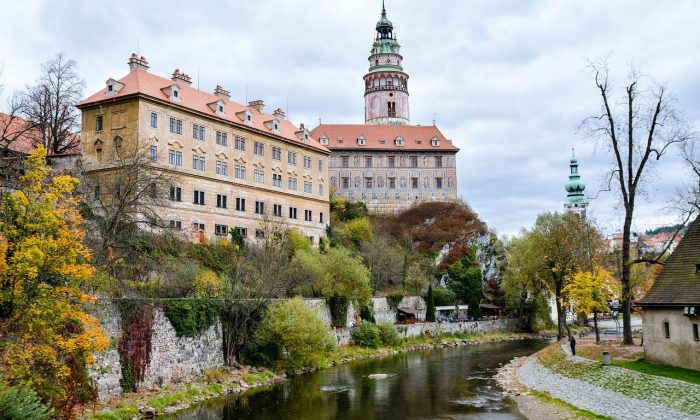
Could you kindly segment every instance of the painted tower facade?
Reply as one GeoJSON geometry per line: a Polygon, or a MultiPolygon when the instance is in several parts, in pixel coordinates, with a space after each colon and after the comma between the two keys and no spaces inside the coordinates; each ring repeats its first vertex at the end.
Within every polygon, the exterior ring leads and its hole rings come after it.
{"type": "Polygon", "coordinates": [[[581,179],[578,169],[578,163],[573,151],[572,149],[572,156],[570,160],[570,170],[569,181],[565,184],[565,188],[568,193],[564,205],[565,211],[577,214],[584,218],[586,217],[586,212],[588,204],[588,200],[584,194],[585,184],[581,179]]]}
{"type": "Polygon", "coordinates": [[[409,125],[409,96],[407,84],[409,76],[403,71],[402,62],[403,57],[399,53],[400,47],[393,29],[393,24],[387,17],[385,9],[383,5],[381,19],[377,22],[375,39],[369,57],[369,72],[364,76],[365,88],[365,123],[377,125],[409,125]]]}

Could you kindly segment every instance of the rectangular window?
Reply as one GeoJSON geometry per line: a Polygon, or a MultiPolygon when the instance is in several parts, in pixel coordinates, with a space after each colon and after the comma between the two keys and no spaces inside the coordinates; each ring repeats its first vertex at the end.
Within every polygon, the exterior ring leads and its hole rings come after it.
{"type": "Polygon", "coordinates": [[[264,172],[265,171],[256,169],[255,171],[254,169],[254,181],[258,183],[264,183],[264,172]]]}
{"type": "Polygon", "coordinates": [[[235,177],[239,179],[246,179],[246,167],[241,165],[235,165],[235,177]]]}
{"type": "Polygon", "coordinates": [[[288,179],[288,188],[291,190],[297,190],[297,179],[292,177],[291,177],[289,178],[288,179]]]}
{"type": "Polygon", "coordinates": [[[312,221],[312,211],[310,210],[305,210],[304,219],[306,221],[312,221]]]}
{"type": "Polygon", "coordinates": [[[394,177],[389,177],[388,180],[388,188],[391,189],[395,189],[396,187],[396,178],[394,177]]]}
{"type": "Polygon", "coordinates": [[[228,234],[228,226],[224,225],[215,224],[215,235],[218,236],[227,236],[228,234]]]}
{"type": "Polygon", "coordinates": [[[237,197],[236,200],[236,210],[239,211],[243,211],[244,213],[246,206],[246,199],[244,198],[237,197]]]}
{"type": "Polygon", "coordinates": [[[373,178],[369,177],[366,177],[365,180],[365,188],[370,189],[372,188],[373,182],[373,178]]]}
{"type": "Polygon", "coordinates": [[[216,145],[225,146],[227,146],[227,133],[219,131],[216,131],[216,139],[215,141],[216,145]]]}
{"type": "Polygon", "coordinates": [[[197,232],[204,232],[205,230],[205,223],[193,222],[193,230],[197,232]]]}
{"type": "Polygon", "coordinates": [[[169,121],[169,130],[171,133],[178,134],[182,135],[182,120],[170,116],[169,121]]]}
{"type": "Polygon", "coordinates": [[[202,191],[194,190],[193,195],[193,204],[200,205],[205,205],[205,200],[204,191],[202,191]]]}
{"type": "Polygon", "coordinates": [[[158,155],[157,151],[157,147],[156,145],[152,145],[150,148],[150,157],[151,161],[157,161],[157,155],[158,155]]]}
{"type": "Polygon", "coordinates": [[[217,202],[216,207],[219,208],[227,208],[227,195],[217,194],[217,202]]]}
{"type": "Polygon", "coordinates": [[[273,204],[273,215],[276,216],[281,217],[282,215],[282,205],[278,204],[273,204]]]}
{"type": "Polygon", "coordinates": [[[98,132],[103,130],[103,116],[101,115],[97,116],[96,117],[96,121],[95,130],[98,131],[98,132]]]}
{"type": "Polygon", "coordinates": [[[228,164],[225,162],[220,161],[216,161],[216,174],[221,175],[228,175],[228,164]]]}
{"type": "Polygon", "coordinates": [[[265,213],[264,206],[264,202],[260,201],[255,201],[255,213],[258,214],[263,214],[265,213]]]}
{"type": "Polygon", "coordinates": [[[319,195],[322,196],[324,195],[324,188],[323,184],[320,184],[319,187],[319,195]]]}
{"type": "Polygon", "coordinates": [[[151,124],[151,128],[157,128],[158,122],[158,114],[155,112],[151,112],[150,122],[151,124]]]}
{"type": "Polygon", "coordinates": [[[341,167],[345,168],[349,167],[349,156],[341,156],[341,167]]]}
{"type": "Polygon", "coordinates": [[[417,168],[418,166],[418,157],[414,156],[410,157],[410,164],[412,168],[417,168]]]}
{"type": "Polygon", "coordinates": [[[273,174],[273,186],[277,187],[281,187],[282,185],[282,178],[281,174],[273,174]]]}
{"type": "Polygon", "coordinates": [[[182,191],[181,187],[171,186],[170,188],[169,199],[172,201],[182,202],[182,191]]]}
{"type": "Polygon", "coordinates": [[[245,146],[246,139],[240,136],[235,136],[235,149],[242,151],[246,151],[245,146]]]}
{"type": "Polygon", "coordinates": [[[698,328],[698,324],[692,324],[693,333],[693,337],[694,341],[700,341],[700,337],[698,328]]]}
{"type": "Polygon", "coordinates": [[[304,166],[304,168],[309,169],[311,169],[312,163],[312,158],[308,156],[303,156],[304,166]]]}
{"type": "Polygon", "coordinates": [[[245,228],[240,227],[236,227],[235,229],[240,236],[244,238],[247,238],[247,229],[245,228]]]}
{"type": "Polygon", "coordinates": [[[436,156],[435,159],[435,167],[440,168],[442,167],[442,157],[440,156],[436,156]]]}
{"type": "Polygon", "coordinates": [[[388,167],[393,168],[396,166],[395,163],[395,158],[394,156],[390,156],[387,158],[388,166],[388,167]]]}
{"type": "Polygon", "coordinates": [[[323,160],[319,159],[318,164],[318,168],[319,172],[322,172],[323,170],[323,160]]]}
{"type": "Polygon", "coordinates": [[[293,207],[289,207],[289,218],[292,219],[297,219],[297,208],[293,207]]]}
{"type": "Polygon", "coordinates": [[[343,177],[342,176],[341,181],[342,188],[346,189],[349,188],[349,177],[343,177]]]}
{"type": "Polygon", "coordinates": [[[203,157],[197,156],[193,156],[193,169],[203,171],[205,171],[205,158],[203,157]]]}
{"type": "Polygon", "coordinates": [[[307,193],[312,193],[312,182],[308,181],[304,181],[304,192],[307,193]]]}
{"type": "Polygon", "coordinates": [[[261,229],[256,229],[255,233],[255,237],[258,239],[264,239],[265,237],[265,231],[261,229]]]}
{"type": "Polygon", "coordinates": [[[663,324],[664,334],[665,338],[670,339],[670,326],[668,321],[664,321],[663,324]]]}
{"type": "Polygon", "coordinates": [[[440,177],[436,178],[435,179],[435,185],[436,189],[442,189],[442,180],[444,180],[440,177]]]}
{"type": "Polygon", "coordinates": [[[197,124],[193,124],[193,138],[196,139],[204,141],[205,139],[205,127],[197,124]]]}
{"type": "Polygon", "coordinates": [[[177,166],[182,166],[183,156],[181,151],[169,150],[168,156],[169,164],[177,166]]]}
{"type": "Polygon", "coordinates": [[[255,143],[254,141],[254,154],[260,156],[264,156],[264,143],[256,141],[255,143]]]}
{"type": "Polygon", "coordinates": [[[170,220],[169,222],[169,226],[171,229],[180,230],[182,229],[182,222],[179,220],[170,220]]]}
{"type": "Polygon", "coordinates": [[[273,146],[272,149],[272,156],[274,160],[281,160],[282,150],[280,147],[277,147],[273,146]]]}
{"type": "Polygon", "coordinates": [[[416,177],[412,177],[411,180],[411,188],[416,189],[417,189],[419,184],[418,182],[418,178],[416,177]]]}
{"type": "Polygon", "coordinates": [[[320,212],[319,215],[319,223],[324,223],[324,216],[322,212],[320,212]]]}
{"type": "Polygon", "coordinates": [[[288,164],[295,165],[297,164],[297,154],[294,152],[289,151],[288,154],[288,164]]]}
{"type": "Polygon", "coordinates": [[[98,162],[102,162],[103,158],[102,152],[102,148],[96,148],[96,158],[98,162]]]}
{"type": "Polygon", "coordinates": [[[365,167],[372,167],[372,157],[370,156],[366,156],[365,159],[365,167]]]}

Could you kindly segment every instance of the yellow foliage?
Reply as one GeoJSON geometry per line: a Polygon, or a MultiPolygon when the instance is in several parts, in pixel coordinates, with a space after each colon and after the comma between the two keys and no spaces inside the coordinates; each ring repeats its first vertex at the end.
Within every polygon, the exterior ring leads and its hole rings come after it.
{"type": "Polygon", "coordinates": [[[615,279],[611,273],[599,267],[594,267],[593,271],[579,271],[574,274],[572,280],[562,291],[568,296],[568,300],[579,314],[585,316],[594,313],[604,313],[609,312],[608,301],[620,295],[621,290],[619,282],[615,279]]]}
{"type": "Polygon", "coordinates": [[[93,362],[91,354],[106,349],[108,342],[96,319],[82,310],[85,304],[94,302],[94,297],[82,293],[78,287],[93,276],[94,268],[89,264],[90,252],[83,244],[84,232],[73,189],[79,183],[76,178],[66,175],[53,176],[44,163],[46,151],[41,145],[27,160],[25,175],[20,179],[23,187],[14,193],[3,195],[0,202],[0,306],[2,313],[0,320],[0,371],[9,383],[28,383],[44,399],[68,417],[75,405],[93,399],[96,395],[87,375],[87,365],[93,362]]]}
{"type": "Polygon", "coordinates": [[[194,293],[196,298],[204,298],[223,297],[224,287],[223,283],[217,274],[210,270],[202,270],[196,277],[194,281],[194,293]]]}

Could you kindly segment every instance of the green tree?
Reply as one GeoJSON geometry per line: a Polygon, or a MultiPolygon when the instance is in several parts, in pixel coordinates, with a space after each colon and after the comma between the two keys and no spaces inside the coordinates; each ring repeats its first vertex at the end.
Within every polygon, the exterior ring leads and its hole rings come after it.
{"type": "Polygon", "coordinates": [[[435,307],[432,284],[428,288],[426,299],[426,321],[431,322],[435,322],[436,315],[435,311],[435,307]]]}
{"type": "Polygon", "coordinates": [[[449,277],[449,286],[455,293],[458,298],[468,305],[468,313],[470,317],[479,318],[482,314],[479,306],[483,295],[483,279],[480,266],[476,259],[474,249],[469,249],[469,251],[460,259],[452,263],[447,269],[447,273],[449,277]]]}
{"type": "Polygon", "coordinates": [[[291,300],[275,302],[268,308],[256,333],[256,338],[261,348],[267,350],[269,355],[276,360],[276,365],[281,368],[291,370],[309,366],[317,366],[334,348],[334,342],[327,327],[314,311],[314,310],[304,305],[300,297],[291,300]]]}
{"type": "Polygon", "coordinates": [[[343,223],[334,230],[336,236],[342,245],[356,249],[360,247],[362,243],[370,239],[374,236],[372,225],[368,217],[358,217],[343,223]]]}

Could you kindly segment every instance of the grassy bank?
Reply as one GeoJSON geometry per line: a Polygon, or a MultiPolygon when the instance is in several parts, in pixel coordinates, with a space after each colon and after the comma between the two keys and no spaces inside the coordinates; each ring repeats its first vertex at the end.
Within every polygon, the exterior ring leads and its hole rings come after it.
{"type": "Polygon", "coordinates": [[[578,418],[601,420],[612,420],[610,417],[598,415],[598,414],[585,410],[579,408],[560,399],[551,396],[550,394],[532,389],[528,389],[528,394],[547,404],[556,406],[578,418]]]}
{"type": "MultiPolygon", "coordinates": [[[[84,412],[83,418],[99,420],[125,420],[141,416],[139,409],[145,407],[152,409],[159,415],[175,413],[201,401],[234,392],[243,391],[250,388],[263,387],[286,379],[285,373],[272,371],[264,368],[245,368],[241,369],[221,368],[207,371],[204,378],[187,384],[170,385],[160,389],[135,393],[128,393],[109,399],[104,403],[84,412]]],[[[391,356],[400,353],[464,345],[537,338],[542,338],[542,335],[534,335],[503,332],[475,334],[462,333],[433,336],[423,336],[404,338],[397,346],[372,348],[351,345],[336,348],[330,356],[323,360],[316,366],[309,367],[296,373],[314,371],[357,360],[391,356]]]]}
{"type": "Polygon", "coordinates": [[[700,385],[700,372],[666,365],[657,364],[645,361],[644,359],[639,359],[637,360],[613,360],[612,364],[623,368],[650,375],[665,377],[678,380],[700,385]]]}

